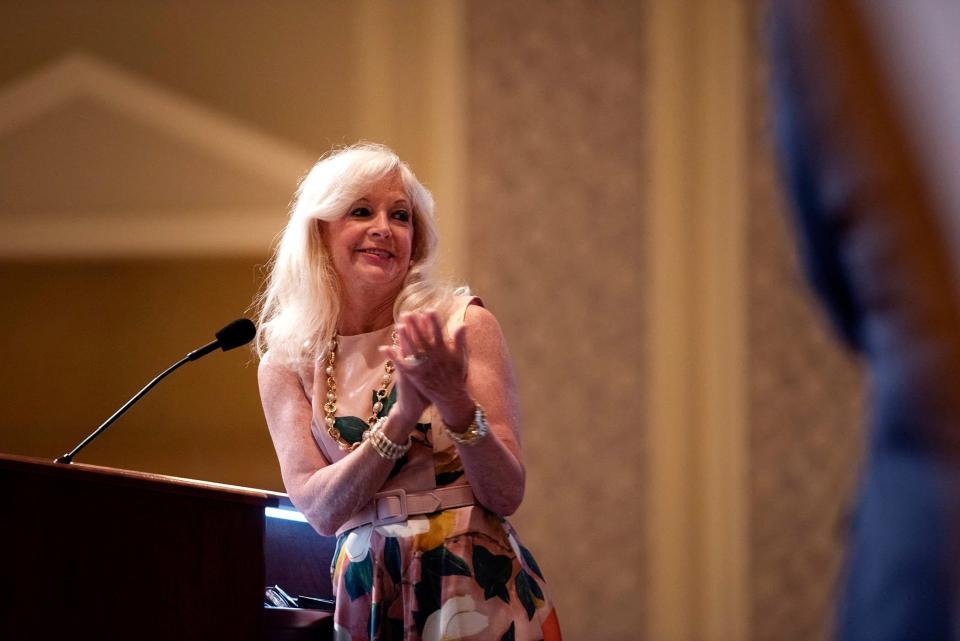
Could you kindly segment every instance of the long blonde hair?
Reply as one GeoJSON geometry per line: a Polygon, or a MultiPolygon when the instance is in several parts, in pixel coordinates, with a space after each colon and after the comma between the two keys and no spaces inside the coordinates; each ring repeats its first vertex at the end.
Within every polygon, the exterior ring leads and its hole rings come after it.
{"type": "Polygon", "coordinates": [[[323,356],[335,332],[340,310],[339,280],[319,229],[318,220],[331,221],[346,215],[350,206],[365,194],[373,184],[390,175],[399,174],[412,207],[414,234],[410,268],[394,304],[394,319],[403,311],[435,309],[444,317],[448,316],[455,295],[467,293],[466,288],[454,289],[435,280],[433,270],[436,262],[438,239],[434,217],[434,198],[396,153],[382,144],[360,143],[330,153],[319,160],[301,181],[292,204],[290,217],[268,266],[269,273],[263,288],[255,300],[259,328],[254,350],[261,359],[269,350],[271,361],[294,366],[323,356]]]}

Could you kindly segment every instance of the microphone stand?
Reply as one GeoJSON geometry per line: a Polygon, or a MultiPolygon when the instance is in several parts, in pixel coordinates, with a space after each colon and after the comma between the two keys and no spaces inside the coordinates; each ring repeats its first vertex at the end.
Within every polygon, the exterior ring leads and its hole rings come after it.
{"type": "Polygon", "coordinates": [[[135,395],[130,399],[92,433],[77,445],[72,451],[57,458],[54,462],[60,464],[70,464],[75,456],[88,444],[94,440],[131,407],[135,403],[163,379],[184,364],[196,358],[192,358],[195,352],[190,353],[157,376],[135,395]]]}
{"type": "Polygon", "coordinates": [[[255,337],[256,329],[253,323],[249,319],[241,318],[230,323],[215,334],[216,339],[199,348],[192,351],[158,375],[72,450],[53,461],[58,464],[70,464],[76,455],[87,445],[94,440],[130,408],[135,403],[163,379],[181,366],[188,362],[196,360],[219,348],[225,352],[247,343],[255,337]]]}

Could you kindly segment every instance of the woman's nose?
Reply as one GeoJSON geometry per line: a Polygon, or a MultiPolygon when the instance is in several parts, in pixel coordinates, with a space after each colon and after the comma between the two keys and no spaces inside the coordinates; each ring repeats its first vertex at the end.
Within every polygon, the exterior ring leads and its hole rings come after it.
{"type": "Polygon", "coordinates": [[[368,230],[368,232],[371,236],[379,238],[388,238],[391,234],[389,223],[389,216],[387,212],[379,212],[371,218],[371,224],[368,230]]]}

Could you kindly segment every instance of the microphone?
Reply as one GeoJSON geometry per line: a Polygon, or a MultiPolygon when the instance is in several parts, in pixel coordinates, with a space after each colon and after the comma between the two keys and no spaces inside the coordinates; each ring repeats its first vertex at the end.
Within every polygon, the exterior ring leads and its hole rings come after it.
{"type": "Polygon", "coordinates": [[[256,336],[256,329],[252,321],[242,317],[232,322],[217,332],[215,340],[189,353],[186,358],[190,361],[196,361],[219,347],[224,352],[246,344],[256,336]]]}
{"type": "Polygon", "coordinates": [[[218,348],[225,352],[250,342],[256,336],[256,328],[253,322],[245,318],[241,318],[230,323],[214,334],[217,339],[191,352],[158,375],[120,408],[93,432],[82,441],[71,451],[57,458],[54,462],[60,464],[70,464],[75,456],[87,445],[98,437],[115,421],[165,377],[186,363],[197,360],[218,348]]]}

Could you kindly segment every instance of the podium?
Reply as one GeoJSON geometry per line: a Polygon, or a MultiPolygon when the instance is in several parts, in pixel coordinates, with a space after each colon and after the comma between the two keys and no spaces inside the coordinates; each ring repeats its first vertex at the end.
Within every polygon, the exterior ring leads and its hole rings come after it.
{"type": "Polygon", "coordinates": [[[193,640],[329,639],[331,616],[315,611],[272,611],[263,609],[266,581],[281,582],[287,568],[300,573],[292,581],[315,581],[314,589],[324,589],[333,540],[313,534],[305,522],[296,530],[266,525],[265,509],[279,507],[287,498],[279,493],[82,464],[60,465],[38,459],[0,454],[0,491],[4,513],[0,523],[0,639],[68,638],[72,639],[186,641],[193,640]],[[281,533],[283,541],[266,541],[267,530],[281,533]]]}

